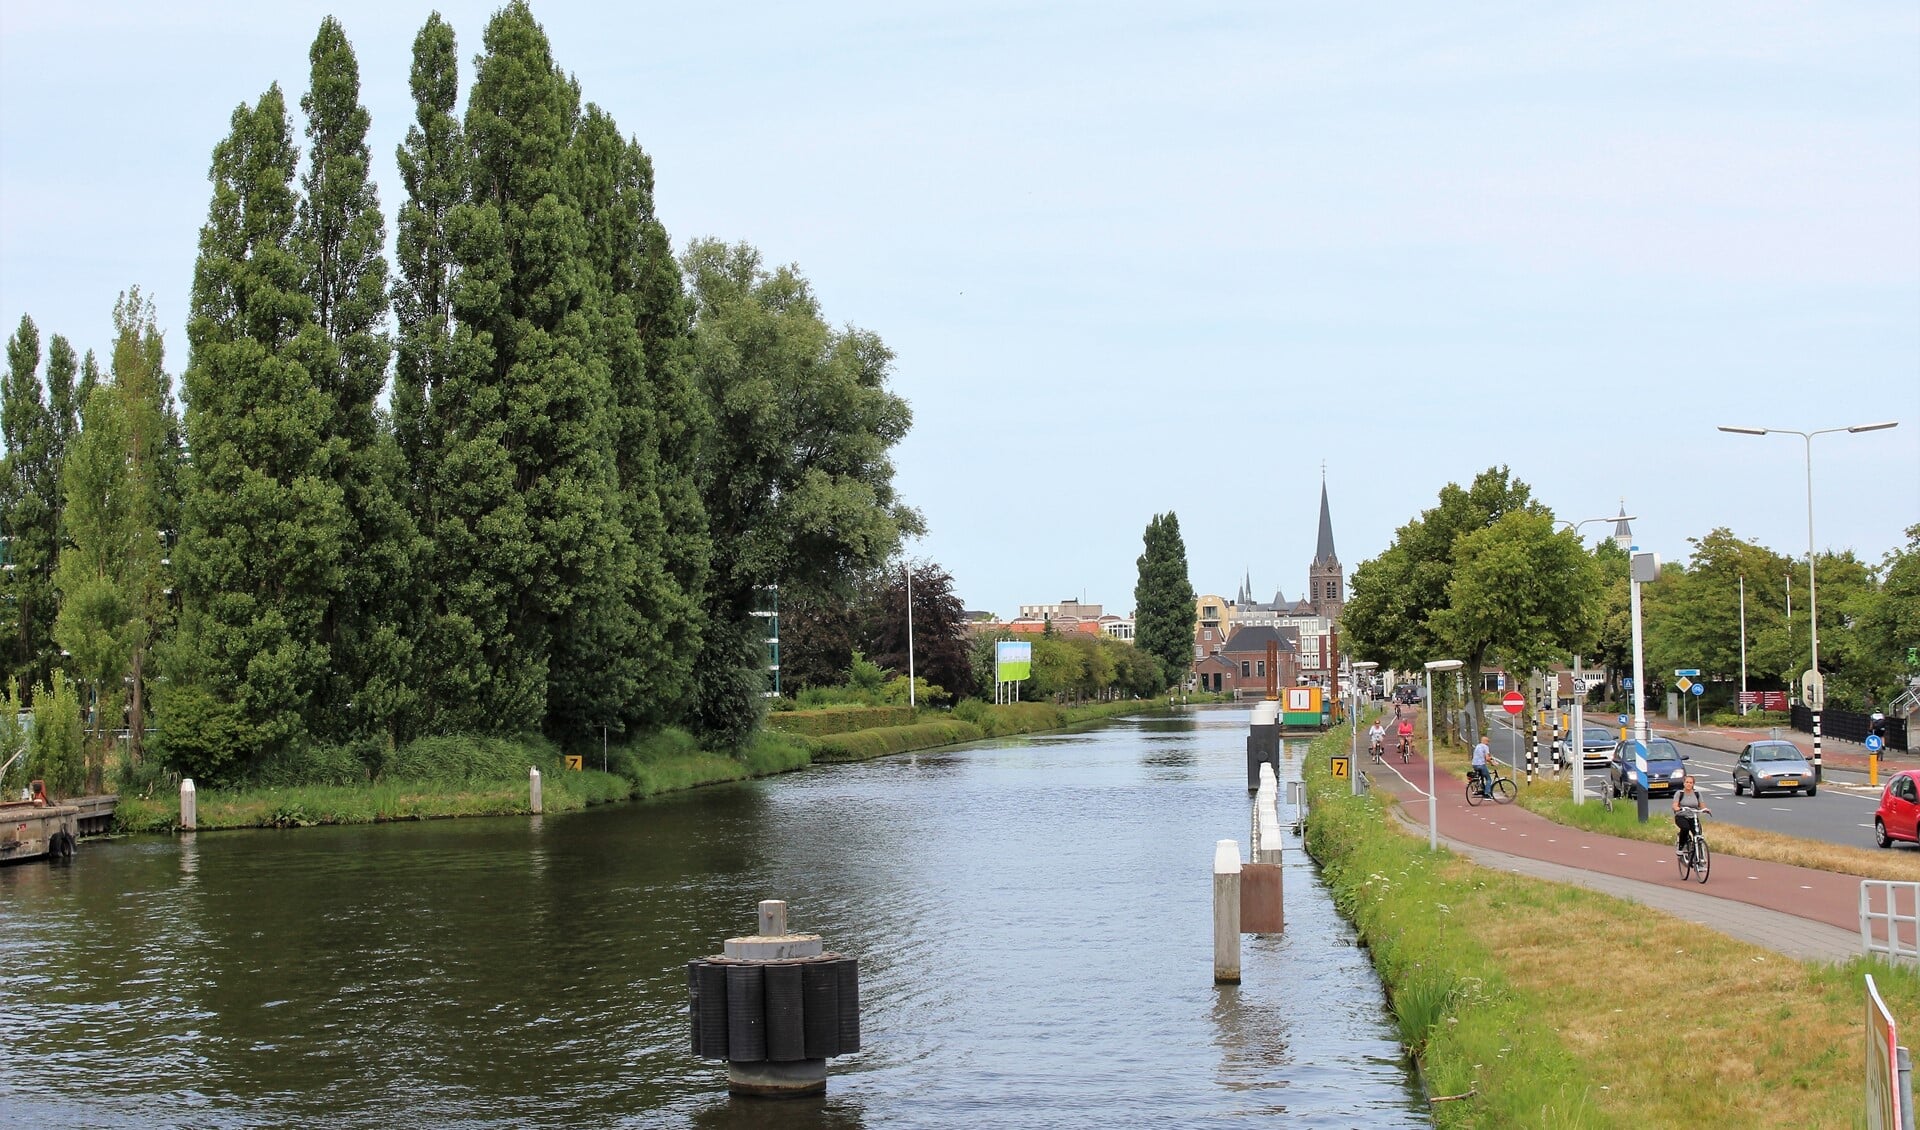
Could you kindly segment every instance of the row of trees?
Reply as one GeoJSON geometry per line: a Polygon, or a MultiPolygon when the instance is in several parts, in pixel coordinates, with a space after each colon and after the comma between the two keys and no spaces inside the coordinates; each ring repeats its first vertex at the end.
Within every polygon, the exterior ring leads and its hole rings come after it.
{"type": "Polygon", "coordinates": [[[211,161],[212,197],[194,272],[183,414],[176,408],[153,308],[134,290],[115,307],[112,364],[106,373],[55,337],[42,362],[37,328],[26,318],[8,345],[1,514],[9,540],[7,670],[29,694],[69,671],[102,719],[127,715],[137,755],[149,695],[167,760],[216,780],[318,744],[376,739],[391,745],[422,734],[543,732],[562,742],[683,723],[719,747],[738,747],[759,721],[766,655],[749,614],[764,587],[827,601],[889,557],[921,521],[894,493],[889,453],[911,423],[907,404],[886,389],[893,356],[873,333],[828,325],[806,280],[745,246],[695,240],[677,258],[654,210],[652,161],[557,65],[527,5],[515,0],[490,21],[462,113],[455,32],[435,14],[415,38],[411,78],[416,118],[397,154],[404,189],[390,274],[353,49],[336,20],[324,20],[312,47],[302,154],[279,86],[237,110],[211,161]]]}
{"type": "MultiPolygon", "coordinates": [[[[1426,661],[1445,656],[1464,660],[1470,686],[1478,686],[1481,668],[1495,661],[1509,670],[1529,671],[1567,660],[1575,651],[1617,680],[1632,669],[1628,553],[1607,539],[1590,550],[1503,466],[1480,473],[1467,488],[1448,483],[1435,504],[1398,530],[1388,550],[1358,566],[1344,617],[1347,642],[1354,654],[1401,670],[1418,671],[1426,661]]],[[[1666,562],[1660,579],[1643,586],[1644,654],[1649,677],[1680,667],[1699,667],[1710,680],[1736,681],[1741,670],[1740,579],[1745,577],[1748,681],[1753,688],[1784,687],[1809,663],[1809,630],[1805,565],[1720,529],[1696,540],[1688,563],[1666,562]],[[1796,588],[1793,620],[1786,618],[1787,585],[1796,588]]],[[[1828,676],[1828,703],[1857,709],[1884,703],[1905,684],[1907,648],[1920,646],[1920,530],[1908,529],[1908,543],[1875,569],[1846,552],[1819,557],[1821,666],[1828,676]]]]}

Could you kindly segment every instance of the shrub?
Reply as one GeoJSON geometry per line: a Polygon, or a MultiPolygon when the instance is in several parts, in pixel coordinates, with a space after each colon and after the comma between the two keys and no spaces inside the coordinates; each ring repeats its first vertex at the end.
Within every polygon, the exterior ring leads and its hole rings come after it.
{"type": "Polygon", "coordinates": [[[825,708],[794,710],[769,717],[768,728],[779,732],[811,736],[821,736],[878,727],[910,724],[914,719],[914,710],[904,706],[885,707],[881,706],[842,705],[825,708]]]}
{"type": "Polygon", "coordinates": [[[1777,726],[1785,727],[1791,725],[1790,713],[1774,711],[1750,711],[1744,716],[1732,711],[1722,711],[1709,714],[1706,720],[1707,724],[1717,726],[1763,728],[1777,726]]]}
{"type": "Polygon", "coordinates": [[[863,760],[890,754],[975,740],[985,736],[980,727],[963,721],[939,721],[913,725],[871,729],[819,738],[813,742],[813,760],[827,762],[863,760]]]}
{"type": "Polygon", "coordinates": [[[386,760],[384,778],[400,780],[457,782],[497,781],[525,777],[529,767],[550,767],[560,762],[556,746],[542,736],[530,734],[513,738],[458,735],[423,737],[399,748],[386,760]]]}

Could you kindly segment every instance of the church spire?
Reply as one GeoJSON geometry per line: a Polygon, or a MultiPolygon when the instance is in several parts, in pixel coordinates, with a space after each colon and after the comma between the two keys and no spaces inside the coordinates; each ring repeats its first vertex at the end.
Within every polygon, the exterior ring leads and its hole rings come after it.
{"type": "Polygon", "coordinates": [[[1332,530],[1329,505],[1325,479],[1324,465],[1322,469],[1323,476],[1320,506],[1317,545],[1314,561],[1316,565],[1337,561],[1332,530]]]}

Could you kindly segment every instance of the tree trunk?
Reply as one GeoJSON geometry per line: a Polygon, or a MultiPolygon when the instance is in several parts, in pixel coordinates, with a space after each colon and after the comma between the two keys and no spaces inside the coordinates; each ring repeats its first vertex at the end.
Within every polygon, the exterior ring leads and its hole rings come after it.
{"type": "Polygon", "coordinates": [[[128,714],[130,730],[129,743],[129,763],[138,767],[143,761],[144,708],[143,689],[143,671],[144,647],[136,647],[133,652],[131,674],[132,679],[128,714]]]}

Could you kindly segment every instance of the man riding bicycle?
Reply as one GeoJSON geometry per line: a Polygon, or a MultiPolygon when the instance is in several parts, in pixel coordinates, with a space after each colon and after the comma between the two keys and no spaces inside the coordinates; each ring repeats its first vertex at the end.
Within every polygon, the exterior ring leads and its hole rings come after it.
{"type": "Polygon", "coordinates": [[[1690,775],[1683,778],[1682,789],[1675,795],[1673,803],[1674,819],[1678,829],[1676,847],[1677,854],[1684,857],[1691,842],[1699,829],[1699,813],[1711,814],[1711,810],[1704,805],[1702,795],[1698,792],[1695,778],[1690,775]]]}
{"type": "Polygon", "coordinates": [[[1482,792],[1491,795],[1491,777],[1489,766],[1490,748],[1483,734],[1471,752],[1471,772],[1474,780],[1478,782],[1482,792]]]}

